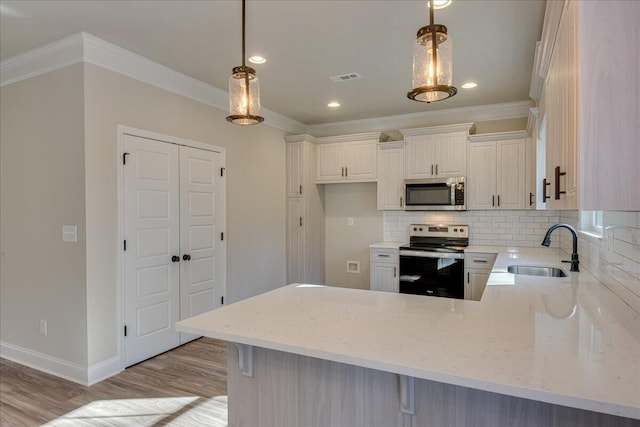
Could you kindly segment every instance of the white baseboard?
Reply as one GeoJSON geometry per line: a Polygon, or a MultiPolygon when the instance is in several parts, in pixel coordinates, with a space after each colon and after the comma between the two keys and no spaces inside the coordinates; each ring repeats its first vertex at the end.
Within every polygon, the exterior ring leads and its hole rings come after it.
{"type": "Polygon", "coordinates": [[[28,349],[4,342],[0,342],[0,357],[4,358],[29,367],[83,385],[87,385],[87,369],[81,365],[28,349]]]}
{"type": "Polygon", "coordinates": [[[90,386],[110,377],[122,372],[120,360],[120,356],[115,356],[113,357],[93,365],[88,368],[87,379],[88,377],[88,385],[90,386]]]}

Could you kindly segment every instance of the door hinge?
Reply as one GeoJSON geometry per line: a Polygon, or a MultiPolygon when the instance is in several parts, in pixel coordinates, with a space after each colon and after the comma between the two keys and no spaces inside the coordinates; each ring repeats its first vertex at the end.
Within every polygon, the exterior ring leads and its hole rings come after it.
{"type": "Polygon", "coordinates": [[[221,296],[221,305],[225,304],[224,303],[224,296],[221,296]]]}
{"type": "Polygon", "coordinates": [[[124,329],[124,335],[126,338],[127,334],[127,327],[125,324],[124,329]]]}
{"type": "Polygon", "coordinates": [[[220,176],[223,177],[224,175],[225,169],[227,168],[221,167],[220,170],[220,176]]]}
{"type": "Polygon", "coordinates": [[[221,239],[223,242],[224,238],[224,232],[219,233],[221,234],[221,239]]]}
{"type": "Polygon", "coordinates": [[[123,165],[126,165],[126,156],[130,154],[130,153],[125,152],[124,154],[123,152],[123,165]]]}
{"type": "Polygon", "coordinates": [[[127,244],[126,240],[123,241],[123,246],[125,252],[127,249],[127,244]]]}

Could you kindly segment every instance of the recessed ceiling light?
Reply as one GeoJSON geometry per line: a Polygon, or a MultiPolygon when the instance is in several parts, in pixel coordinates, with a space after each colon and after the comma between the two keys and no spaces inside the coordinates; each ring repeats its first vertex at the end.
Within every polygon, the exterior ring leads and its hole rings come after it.
{"type": "Polygon", "coordinates": [[[331,108],[336,108],[340,107],[341,104],[338,102],[333,101],[333,102],[328,103],[328,105],[327,106],[331,108]]]}
{"type": "Polygon", "coordinates": [[[462,84],[461,87],[467,89],[473,88],[477,87],[477,83],[472,82],[469,82],[462,84]]]}
{"type": "Polygon", "coordinates": [[[452,0],[432,0],[427,2],[427,6],[429,9],[431,2],[432,1],[433,1],[434,7],[435,10],[442,9],[448,7],[452,2],[452,0]]]}
{"type": "Polygon", "coordinates": [[[262,64],[266,62],[266,60],[264,57],[258,56],[252,56],[248,59],[250,63],[257,64],[262,64]]]}

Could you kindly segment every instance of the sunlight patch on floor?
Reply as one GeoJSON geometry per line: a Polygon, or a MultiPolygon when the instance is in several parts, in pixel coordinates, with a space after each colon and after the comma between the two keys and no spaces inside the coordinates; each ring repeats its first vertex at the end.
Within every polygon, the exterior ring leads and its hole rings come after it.
{"type": "Polygon", "coordinates": [[[53,420],[44,425],[53,427],[78,426],[152,426],[158,424],[176,426],[185,426],[204,425],[218,427],[227,427],[227,396],[217,396],[209,400],[196,396],[182,396],[180,397],[120,399],[94,401],[53,420]]]}

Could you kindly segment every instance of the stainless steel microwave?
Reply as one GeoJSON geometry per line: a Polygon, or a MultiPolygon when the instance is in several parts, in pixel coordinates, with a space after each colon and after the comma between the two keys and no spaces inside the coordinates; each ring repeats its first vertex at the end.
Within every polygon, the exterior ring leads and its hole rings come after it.
{"type": "Polygon", "coordinates": [[[412,179],[404,181],[405,210],[409,211],[448,210],[462,211],[466,210],[465,177],[452,177],[448,178],[422,179],[412,179]]]}

